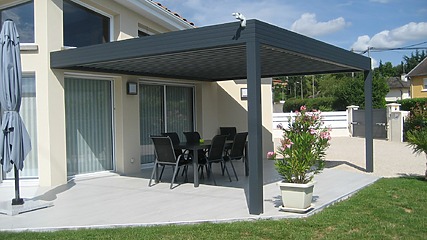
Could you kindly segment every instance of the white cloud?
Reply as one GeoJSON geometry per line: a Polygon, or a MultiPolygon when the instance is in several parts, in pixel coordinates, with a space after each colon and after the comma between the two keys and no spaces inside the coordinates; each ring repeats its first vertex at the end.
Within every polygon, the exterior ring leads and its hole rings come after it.
{"type": "Polygon", "coordinates": [[[318,22],[315,14],[311,13],[303,13],[301,17],[292,24],[291,29],[296,32],[310,36],[319,36],[328,34],[339,31],[344,28],[348,24],[343,17],[341,17],[325,22],[318,22]]]}
{"type": "Polygon", "coordinates": [[[423,22],[417,23],[412,22],[403,26],[396,28],[392,30],[385,30],[380,32],[376,34],[371,38],[367,35],[359,36],[357,40],[351,47],[354,51],[365,51],[368,47],[381,48],[390,48],[399,47],[403,46],[406,42],[411,41],[421,40],[427,38],[427,22],[423,22]]]}

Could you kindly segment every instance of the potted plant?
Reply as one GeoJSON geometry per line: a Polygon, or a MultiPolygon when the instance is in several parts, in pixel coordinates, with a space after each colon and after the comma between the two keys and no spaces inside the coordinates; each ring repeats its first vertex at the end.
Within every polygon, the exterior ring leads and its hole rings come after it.
{"type": "Polygon", "coordinates": [[[267,157],[275,160],[275,167],[279,174],[283,177],[283,181],[278,184],[282,192],[283,209],[291,211],[304,212],[310,209],[312,200],[312,196],[315,182],[313,180],[314,175],[318,173],[324,168],[325,162],[324,163],[325,152],[329,145],[330,135],[330,129],[323,126],[320,115],[321,111],[307,111],[306,106],[300,106],[300,112],[296,112],[295,119],[289,119],[288,128],[283,128],[283,136],[277,149],[276,152],[268,152],[267,157]]]}

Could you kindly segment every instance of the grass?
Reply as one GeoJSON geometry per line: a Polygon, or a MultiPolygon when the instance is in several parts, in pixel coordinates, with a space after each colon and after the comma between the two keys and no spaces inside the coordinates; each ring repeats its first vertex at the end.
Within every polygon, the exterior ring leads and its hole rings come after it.
{"type": "Polygon", "coordinates": [[[394,178],[390,179],[380,179],[374,184],[362,190],[348,200],[338,203],[308,218],[301,219],[269,220],[215,224],[176,225],[166,226],[104,229],[59,231],[55,232],[26,232],[16,233],[0,232],[0,239],[90,239],[223,239],[353,239],[426,239],[427,233],[427,182],[419,178],[394,178]]]}

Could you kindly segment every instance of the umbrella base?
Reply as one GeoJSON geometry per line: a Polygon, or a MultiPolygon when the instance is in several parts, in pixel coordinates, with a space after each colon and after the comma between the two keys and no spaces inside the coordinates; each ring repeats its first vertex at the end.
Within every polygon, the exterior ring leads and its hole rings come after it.
{"type": "Polygon", "coordinates": [[[16,199],[12,199],[12,205],[23,205],[24,203],[24,199],[20,198],[14,198],[16,199]]]}
{"type": "Polygon", "coordinates": [[[25,199],[25,203],[21,205],[11,205],[9,201],[5,202],[0,202],[0,214],[5,214],[11,216],[17,215],[23,213],[41,209],[53,206],[53,202],[48,202],[37,200],[25,199]]]}

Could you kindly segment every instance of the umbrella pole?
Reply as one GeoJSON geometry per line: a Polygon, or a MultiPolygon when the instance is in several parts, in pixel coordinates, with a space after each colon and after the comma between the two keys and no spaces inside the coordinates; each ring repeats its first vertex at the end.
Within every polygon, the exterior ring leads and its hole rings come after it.
{"type": "Polygon", "coordinates": [[[24,201],[21,197],[20,199],[19,186],[19,173],[17,168],[15,164],[14,163],[14,167],[15,183],[15,197],[16,198],[12,199],[12,205],[23,205],[24,203],[24,201]]]}

